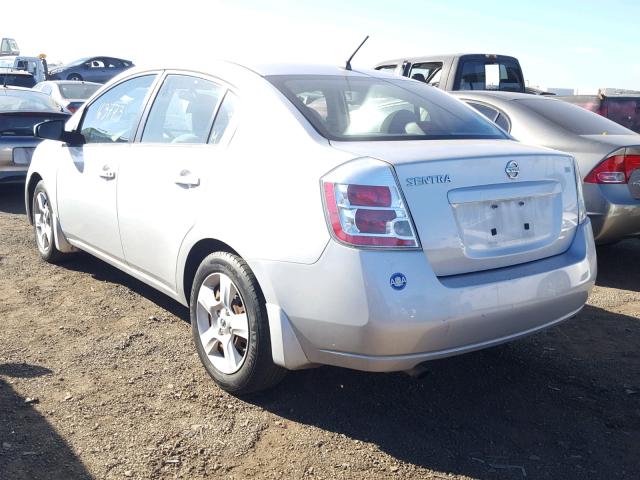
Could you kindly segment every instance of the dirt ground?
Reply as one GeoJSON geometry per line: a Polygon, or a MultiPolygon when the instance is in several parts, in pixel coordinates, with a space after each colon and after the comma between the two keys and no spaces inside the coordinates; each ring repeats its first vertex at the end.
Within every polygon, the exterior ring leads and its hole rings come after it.
{"type": "Polygon", "coordinates": [[[587,307],[576,318],[534,337],[488,351],[432,362],[426,375],[418,381],[403,374],[369,374],[327,367],[290,374],[278,388],[245,401],[237,399],[216,388],[201,366],[191,342],[186,308],[89,255],[78,255],[60,267],[40,262],[22,204],[22,190],[5,186],[0,188],[0,471],[1,480],[161,478],[226,478],[331,479],[335,478],[462,479],[640,479],[640,241],[629,241],[599,250],[599,280],[587,307]]]}

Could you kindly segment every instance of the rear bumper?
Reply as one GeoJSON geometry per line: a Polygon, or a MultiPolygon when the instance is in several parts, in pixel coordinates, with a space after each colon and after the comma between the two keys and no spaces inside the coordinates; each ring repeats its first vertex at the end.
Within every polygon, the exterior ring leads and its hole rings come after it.
{"type": "Polygon", "coordinates": [[[585,184],[584,189],[586,206],[591,221],[596,243],[603,244],[615,242],[628,237],[640,237],[640,200],[632,198],[627,185],[611,185],[585,184]]]}
{"type": "Polygon", "coordinates": [[[534,262],[489,271],[446,277],[435,277],[423,252],[388,252],[356,250],[331,242],[318,262],[312,265],[299,265],[276,262],[251,262],[269,303],[280,306],[293,333],[292,350],[304,352],[304,357],[295,354],[296,361],[284,366],[298,369],[306,363],[327,364],[369,371],[389,371],[408,370],[427,360],[459,354],[512,340],[550,326],[572,316],[582,308],[595,281],[597,270],[595,248],[590,224],[589,220],[579,227],[571,246],[565,253],[534,262]],[[407,283],[403,290],[393,290],[389,279],[396,272],[406,275],[407,283]]]}

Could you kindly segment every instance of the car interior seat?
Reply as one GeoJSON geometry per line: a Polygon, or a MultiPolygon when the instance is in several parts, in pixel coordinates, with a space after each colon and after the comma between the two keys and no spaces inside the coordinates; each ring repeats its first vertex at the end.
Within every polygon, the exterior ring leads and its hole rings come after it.
{"type": "Polygon", "coordinates": [[[416,73],[411,76],[411,79],[423,82],[426,82],[426,79],[423,74],[419,73],[416,73]]]}
{"type": "Polygon", "coordinates": [[[402,135],[407,133],[407,126],[410,124],[417,123],[419,120],[418,116],[413,112],[405,109],[401,109],[394,112],[387,116],[387,117],[383,122],[381,126],[381,133],[385,133],[394,135],[402,135]]]}

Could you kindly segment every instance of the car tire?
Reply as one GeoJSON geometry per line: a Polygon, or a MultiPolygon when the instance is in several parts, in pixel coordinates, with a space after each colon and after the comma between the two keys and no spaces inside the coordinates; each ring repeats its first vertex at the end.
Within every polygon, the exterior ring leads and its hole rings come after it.
{"type": "Polygon", "coordinates": [[[42,259],[50,263],[57,263],[66,255],[57,249],[55,242],[55,230],[54,213],[50,203],[50,198],[44,185],[44,181],[40,180],[35,188],[32,203],[32,212],[35,237],[37,249],[42,259]]]}
{"type": "Polygon", "coordinates": [[[81,81],[84,79],[78,74],[74,73],[67,76],[67,80],[76,81],[81,81]]]}
{"type": "Polygon", "coordinates": [[[269,327],[265,302],[256,279],[249,267],[239,256],[224,252],[215,252],[206,257],[201,263],[195,275],[190,297],[190,315],[193,339],[200,359],[211,377],[224,390],[236,395],[246,395],[272,387],[284,378],[287,370],[273,363],[269,327]]]}

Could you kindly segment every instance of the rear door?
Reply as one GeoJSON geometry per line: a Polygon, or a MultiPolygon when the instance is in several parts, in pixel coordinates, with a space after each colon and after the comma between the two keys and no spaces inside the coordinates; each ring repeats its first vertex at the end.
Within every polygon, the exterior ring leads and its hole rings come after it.
{"type": "Polygon", "coordinates": [[[223,162],[227,132],[235,107],[236,96],[219,82],[209,78],[169,72],[165,77],[146,118],[138,140],[134,146],[134,155],[121,162],[118,189],[118,213],[121,237],[126,261],[139,271],[151,277],[171,290],[175,290],[176,262],[182,241],[193,226],[200,211],[207,208],[215,218],[216,209],[228,208],[224,205],[206,205],[205,192],[217,181],[223,181],[215,176],[216,166],[223,162]]]}
{"type": "Polygon", "coordinates": [[[157,74],[143,74],[123,81],[112,87],[97,98],[85,109],[79,129],[87,142],[80,146],[63,146],[63,159],[59,160],[57,176],[57,201],[60,224],[67,237],[83,248],[98,255],[120,260],[124,259],[117,220],[116,196],[120,162],[125,161],[131,154],[131,141],[157,74]]]}

